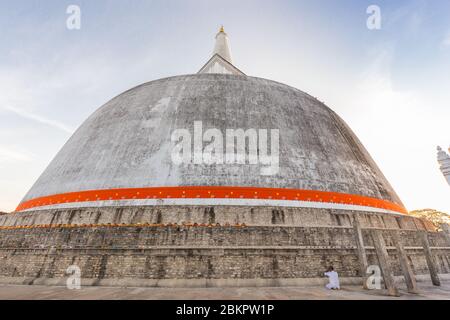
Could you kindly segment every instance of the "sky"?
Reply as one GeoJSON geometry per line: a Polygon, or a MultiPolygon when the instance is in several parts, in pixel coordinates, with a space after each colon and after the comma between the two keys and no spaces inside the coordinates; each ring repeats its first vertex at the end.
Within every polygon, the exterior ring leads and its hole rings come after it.
{"type": "Polygon", "coordinates": [[[196,73],[210,57],[216,32],[223,24],[229,37],[235,65],[248,75],[270,79],[301,89],[323,101],[346,121],[368,150],[409,210],[432,208],[450,213],[450,187],[439,170],[436,158],[436,147],[440,144],[446,151],[450,146],[450,1],[398,0],[394,1],[334,0],[303,1],[183,0],[138,1],[100,0],[92,1],[24,0],[22,1],[0,1],[0,211],[12,211],[74,131],[96,109],[121,92],[144,82],[175,75],[196,73]],[[65,12],[70,4],[81,8],[81,25],[79,30],[68,30],[66,22],[70,15],[65,12]],[[366,23],[370,15],[366,11],[370,5],[379,6],[381,14],[381,29],[369,29],[366,23]]]}

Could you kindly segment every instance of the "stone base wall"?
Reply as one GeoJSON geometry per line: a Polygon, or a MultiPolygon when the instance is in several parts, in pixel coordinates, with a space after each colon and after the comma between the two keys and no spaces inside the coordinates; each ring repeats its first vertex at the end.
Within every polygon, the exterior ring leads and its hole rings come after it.
{"type": "MultiPolygon", "coordinates": [[[[130,209],[111,208],[94,210],[44,211],[29,213],[15,213],[7,217],[0,229],[0,279],[10,279],[9,282],[18,283],[14,279],[28,279],[26,283],[39,283],[46,279],[54,279],[55,284],[68,277],[65,270],[73,264],[80,268],[82,278],[93,285],[117,283],[125,285],[144,283],[158,285],[170,285],[174,283],[203,283],[207,285],[227,285],[231,283],[247,285],[300,283],[300,279],[319,279],[328,266],[333,265],[342,278],[357,279],[361,277],[354,231],[352,220],[357,217],[363,227],[363,236],[369,264],[378,264],[371,237],[369,233],[371,228],[381,229],[388,250],[390,263],[396,275],[402,275],[393,240],[393,232],[399,232],[409,260],[415,274],[426,276],[428,269],[420,237],[420,232],[427,232],[438,272],[442,274],[450,274],[450,244],[444,233],[426,231],[428,225],[417,219],[367,213],[347,213],[318,210],[307,218],[307,211],[283,210],[284,224],[275,219],[271,208],[260,208],[263,214],[258,216],[248,207],[237,213],[228,212],[228,219],[216,213],[212,220],[210,208],[191,208],[190,220],[181,220],[180,215],[187,215],[188,209],[176,208],[173,215],[163,214],[157,219],[159,209],[153,208],[130,209]],[[178,220],[210,224],[206,225],[174,225],[178,220]],[[253,221],[254,225],[226,226],[225,223],[253,221]],[[74,225],[74,223],[100,223],[114,221],[114,225],[74,225]],[[69,215],[73,225],[55,226],[55,222],[69,222],[69,215]],[[298,226],[287,223],[296,214],[300,215],[296,219],[298,226]],[[37,224],[51,221],[53,226],[38,227],[37,224]],[[124,221],[136,223],[132,226],[119,225],[124,221]],[[147,222],[159,225],[138,225],[147,222]],[[28,221],[28,226],[20,224],[28,221]]],[[[214,208],[213,212],[221,212],[229,208],[214,208]]]]}
{"type": "Polygon", "coordinates": [[[204,206],[149,206],[147,207],[106,207],[90,208],[41,210],[22,212],[14,212],[0,217],[0,226],[15,226],[53,224],[67,224],[146,223],[198,223],[241,224],[261,226],[272,226],[276,225],[285,226],[352,226],[352,216],[358,215],[362,227],[370,227],[396,229],[426,230],[433,231],[433,227],[422,220],[404,215],[380,214],[371,212],[343,210],[310,208],[269,207],[223,206],[208,207],[204,206]]]}

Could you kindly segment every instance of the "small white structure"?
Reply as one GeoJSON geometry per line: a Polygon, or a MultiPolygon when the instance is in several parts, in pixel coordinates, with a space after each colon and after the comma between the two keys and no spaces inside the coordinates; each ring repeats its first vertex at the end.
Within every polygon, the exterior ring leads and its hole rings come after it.
{"type": "Polygon", "coordinates": [[[246,75],[233,65],[228,37],[224,30],[223,25],[217,34],[215,38],[216,40],[212,56],[208,62],[201,68],[198,74],[210,73],[215,74],[225,74],[242,75],[246,75]]]}
{"type": "MultiPolygon", "coordinates": [[[[438,162],[440,166],[440,169],[446,179],[448,184],[450,185],[450,156],[444,151],[442,149],[439,145],[436,150],[438,150],[437,157],[438,162]]],[[[450,149],[449,147],[449,151],[450,153],[450,149]]]]}
{"type": "Polygon", "coordinates": [[[224,32],[224,27],[222,26],[217,34],[215,38],[216,40],[214,50],[212,55],[217,54],[219,55],[228,62],[232,64],[233,64],[230,47],[228,39],[228,35],[224,32]]]}

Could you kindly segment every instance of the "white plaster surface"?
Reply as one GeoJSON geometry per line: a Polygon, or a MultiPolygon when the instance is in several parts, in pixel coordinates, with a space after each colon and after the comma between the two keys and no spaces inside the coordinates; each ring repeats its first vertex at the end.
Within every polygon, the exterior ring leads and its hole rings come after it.
{"type": "Polygon", "coordinates": [[[399,198],[358,139],[339,116],[318,100],[299,90],[270,80],[244,76],[217,74],[198,74],[172,77],[149,82],[129,90],[114,98],[96,111],[81,125],[56,156],[23,199],[28,200],[42,196],[87,190],[174,186],[240,186],[315,190],[347,193],[388,200],[401,205],[399,198]],[[193,130],[193,121],[202,121],[204,129],[217,128],[223,132],[227,129],[278,129],[280,134],[280,170],[275,176],[260,176],[261,164],[228,164],[218,165],[192,164],[174,165],[171,160],[171,133],[176,129],[193,130]]]}

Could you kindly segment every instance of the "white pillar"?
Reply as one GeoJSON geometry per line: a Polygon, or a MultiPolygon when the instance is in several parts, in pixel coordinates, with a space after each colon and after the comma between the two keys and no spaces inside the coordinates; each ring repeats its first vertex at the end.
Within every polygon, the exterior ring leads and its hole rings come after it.
{"type": "Polygon", "coordinates": [[[230,63],[233,64],[232,60],[230,47],[229,44],[228,37],[224,30],[223,25],[216,36],[216,40],[214,50],[212,55],[217,54],[230,63]]]}
{"type": "MultiPolygon", "coordinates": [[[[450,157],[446,152],[442,150],[442,148],[438,146],[437,148],[438,152],[437,159],[440,166],[440,169],[442,173],[446,179],[448,184],[450,185],[450,157]]],[[[449,151],[450,153],[450,148],[449,151]]]]}

